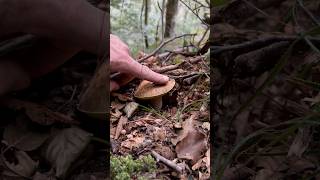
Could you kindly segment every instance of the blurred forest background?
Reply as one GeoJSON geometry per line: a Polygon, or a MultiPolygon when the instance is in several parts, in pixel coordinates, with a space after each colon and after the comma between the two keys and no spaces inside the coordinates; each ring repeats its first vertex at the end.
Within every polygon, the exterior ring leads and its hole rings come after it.
{"type": "MultiPolygon", "coordinates": [[[[195,7],[199,7],[199,3],[203,5],[207,4],[205,0],[194,1],[190,0],[178,1],[180,0],[172,0],[168,1],[164,0],[151,1],[145,0],[134,0],[129,1],[119,0],[113,0],[110,2],[111,24],[111,32],[119,37],[129,45],[129,47],[134,55],[140,50],[141,50],[147,53],[158,46],[162,38],[163,34],[165,39],[176,35],[197,33],[193,41],[194,42],[199,42],[205,33],[207,39],[209,35],[208,27],[202,24],[200,18],[207,16],[209,16],[209,8],[205,12],[203,7],[195,9],[195,7]],[[197,14],[197,17],[189,8],[194,9],[197,14]]],[[[181,39],[174,42],[177,45],[183,46],[187,39],[181,39]]]]}

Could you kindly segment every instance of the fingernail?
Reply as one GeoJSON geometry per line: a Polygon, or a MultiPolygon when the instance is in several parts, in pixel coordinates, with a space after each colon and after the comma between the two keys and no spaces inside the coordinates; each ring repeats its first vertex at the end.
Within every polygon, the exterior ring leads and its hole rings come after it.
{"type": "Polygon", "coordinates": [[[169,77],[164,75],[163,76],[164,81],[166,84],[169,80],[169,77]]]}

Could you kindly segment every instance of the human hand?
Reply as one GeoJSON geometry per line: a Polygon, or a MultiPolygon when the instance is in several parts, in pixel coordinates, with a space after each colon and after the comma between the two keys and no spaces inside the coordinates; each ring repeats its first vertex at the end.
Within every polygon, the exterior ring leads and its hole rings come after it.
{"type": "Polygon", "coordinates": [[[113,80],[110,81],[110,91],[113,91],[118,89],[130,81],[135,77],[140,79],[144,79],[159,84],[164,84],[169,81],[169,77],[160,74],[153,71],[149,68],[146,66],[142,65],[138,62],[133,59],[130,55],[130,52],[128,47],[125,43],[120,40],[120,38],[114,35],[110,34],[110,64],[111,72],[119,72],[121,73],[117,81],[113,80]]]}

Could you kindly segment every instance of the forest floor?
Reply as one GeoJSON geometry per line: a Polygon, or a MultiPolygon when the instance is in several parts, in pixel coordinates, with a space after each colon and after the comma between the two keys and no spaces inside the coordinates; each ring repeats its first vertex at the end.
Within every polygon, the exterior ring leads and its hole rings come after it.
{"type": "Polygon", "coordinates": [[[289,0],[257,1],[249,0],[247,1],[234,1],[215,11],[216,18],[211,30],[213,34],[211,54],[211,74],[212,116],[214,124],[214,163],[213,178],[218,180],[223,179],[233,180],[248,179],[319,179],[319,106],[319,41],[311,38],[319,38],[319,1],[297,1],[289,0]],[[311,29],[316,30],[311,33],[311,29]]]}
{"type": "Polygon", "coordinates": [[[135,80],[130,83],[119,91],[111,94],[112,98],[111,103],[111,121],[110,121],[112,145],[112,155],[115,157],[131,155],[136,159],[140,157],[151,155],[157,159],[161,159],[157,164],[156,171],[152,171],[148,173],[137,173],[130,178],[137,178],[142,175],[149,179],[178,179],[192,177],[198,179],[209,179],[210,158],[209,139],[210,126],[209,117],[209,98],[210,94],[209,85],[209,70],[208,57],[202,56],[184,56],[180,54],[174,54],[168,53],[172,55],[161,58],[163,59],[152,57],[146,60],[144,64],[158,72],[168,75],[176,81],[176,85],[168,94],[163,97],[163,106],[161,110],[154,109],[148,102],[143,101],[139,101],[133,96],[141,80],[135,80]]]}

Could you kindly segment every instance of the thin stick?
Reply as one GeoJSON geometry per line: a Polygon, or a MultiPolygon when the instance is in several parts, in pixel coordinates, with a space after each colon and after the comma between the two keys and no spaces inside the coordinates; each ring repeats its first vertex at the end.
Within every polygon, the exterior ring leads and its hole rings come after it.
{"type": "Polygon", "coordinates": [[[142,58],[137,60],[138,62],[142,62],[147,59],[153,56],[163,47],[167,44],[175,40],[176,39],[187,36],[194,36],[197,34],[182,34],[184,35],[180,35],[167,40],[161,43],[159,47],[155,49],[152,53],[142,58]]]}
{"type": "Polygon", "coordinates": [[[118,139],[120,135],[122,128],[123,130],[123,125],[127,123],[128,121],[128,120],[125,116],[121,116],[117,126],[115,135],[115,139],[118,139]]]}
{"type": "Polygon", "coordinates": [[[182,173],[183,169],[183,168],[171,161],[162,156],[154,151],[151,151],[151,154],[155,157],[157,162],[159,162],[159,161],[170,167],[180,173],[182,173]]]}
{"type": "Polygon", "coordinates": [[[164,9],[163,11],[164,7],[164,0],[163,0],[163,4],[162,2],[163,7],[161,9],[159,2],[157,2],[158,8],[160,9],[161,15],[161,39],[160,44],[163,42],[164,38],[164,19],[163,21],[164,9]]]}
{"type": "Polygon", "coordinates": [[[190,7],[182,0],[179,1],[185,6],[199,19],[204,25],[208,26],[208,25],[198,14],[194,12],[194,10],[190,7]]]}

